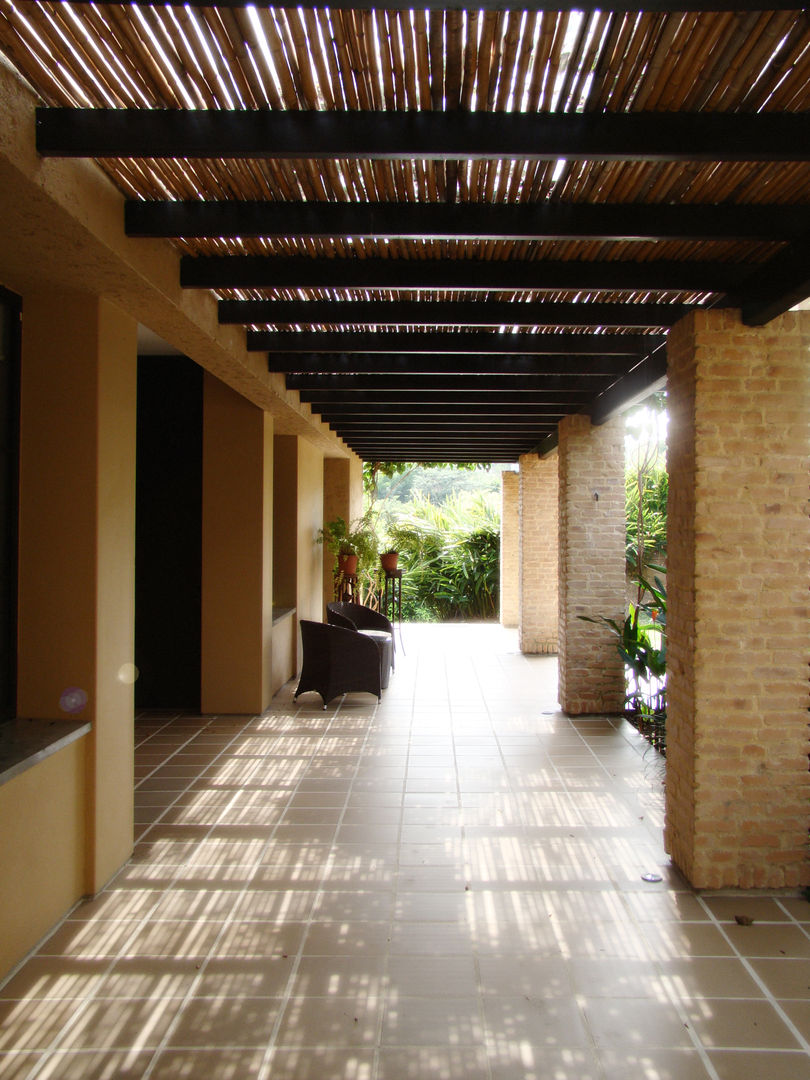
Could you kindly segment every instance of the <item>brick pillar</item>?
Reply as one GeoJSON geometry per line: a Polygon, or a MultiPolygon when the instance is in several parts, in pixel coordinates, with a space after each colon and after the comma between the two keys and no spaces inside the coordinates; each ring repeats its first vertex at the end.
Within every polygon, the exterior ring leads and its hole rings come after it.
{"type": "Polygon", "coordinates": [[[666,842],[673,859],[695,887],[785,887],[810,883],[807,855],[808,815],[808,659],[810,655],[810,531],[807,512],[810,411],[810,313],[790,313],[759,329],[742,326],[735,311],[708,311],[686,318],[671,331],[668,347],[669,439],[668,580],[668,729],[666,842]]]}
{"type": "Polygon", "coordinates": [[[505,627],[517,627],[519,622],[519,543],[520,539],[519,518],[519,475],[517,471],[506,470],[501,473],[501,526],[500,549],[500,622],[505,627]]]}
{"type": "Polygon", "coordinates": [[[558,646],[558,458],[556,452],[541,459],[535,453],[520,457],[519,488],[519,643],[523,653],[556,653],[558,646]]]}
{"type": "Polygon", "coordinates": [[[615,639],[605,627],[582,621],[579,616],[605,616],[621,621],[625,613],[625,535],[624,422],[620,416],[600,426],[592,426],[588,416],[575,415],[564,418],[559,427],[559,521],[560,543],[559,572],[560,601],[559,700],[564,711],[571,714],[614,713],[623,709],[625,691],[623,667],[615,645],[615,639]]]}

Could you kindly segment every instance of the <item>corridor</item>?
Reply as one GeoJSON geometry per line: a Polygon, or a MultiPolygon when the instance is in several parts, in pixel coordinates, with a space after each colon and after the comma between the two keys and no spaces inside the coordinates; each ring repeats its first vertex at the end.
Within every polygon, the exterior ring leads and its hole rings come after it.
{"type": "Polygon", "coordinates": [[[231,1080],[798,1080],[810,1076],[810,904],[792,896],[696,896],[671,867],[661,845],[664,763],[626,722],[605,718],[567,719],[556,711],[556,660],[518,652],[516,633],[494,625],[405,625],[394,676],[380,706],[368,695],[350,695],[324,711],[316,694],[293,703],[290,683],[261,717],[201,717],[153,713],[138,718],[136,733],[136,841],[133,859],[98,898],[80,905],[0,991],[0,1075],[5,1080],[117,1080],[121,1078],[231,1080]]]}

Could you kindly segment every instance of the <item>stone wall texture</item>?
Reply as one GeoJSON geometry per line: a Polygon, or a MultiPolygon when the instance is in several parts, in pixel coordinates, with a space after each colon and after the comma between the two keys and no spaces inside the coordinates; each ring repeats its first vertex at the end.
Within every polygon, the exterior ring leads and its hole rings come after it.
{"type": "Polygon", "coordinates": [[[543,459],[532,453],[520,457],[519,486],[520,567],[519,584],[519,647],[524,654],[557,653],[558,644],[558,454],[554,452],[543,459]]]}
{"type": "Polygon", "coordinates": [[[579,616],[604,616],[621,621],[625,614],[625,535],[624,420],[620,416],[600,426],[592,426],[588,416],[576,415],[564,418],[559,427],[559,511],[560,533],[559,566],[559,673],[560,705],[568,714],[617,713],[623,709],[625,692],[623,667],[612,635],[606,627],[583,621],[579,616]]]}
{"type": "Polygon", "coordinates": [[[667,849],[694,887],[789,888],[810,883],[808,860],[808,704],[808,662],[810,658],[810,525],[808,518],[810,427],[810,313],[789,313],[761,328],[744,327],[733,310],[692,314],[671,330],[668,347],[668,392],[669,396],[667,849]]]}
{"type": "Polygon", "coordinates": [[[506,627],[517,627],[519,622],[519,482],[518,471],[504,470],[501,475],[501,534],[500,557],[500,623],[506,627]]]}

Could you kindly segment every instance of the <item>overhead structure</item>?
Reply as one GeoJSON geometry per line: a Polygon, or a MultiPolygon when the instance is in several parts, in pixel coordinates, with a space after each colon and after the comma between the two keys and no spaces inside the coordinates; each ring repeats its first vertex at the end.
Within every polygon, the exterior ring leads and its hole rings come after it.
{"type": "Polygon", "coordinates": [[[43,157],[93,157],[127,196],[123,226],[130,238],[168,238],[178,246],[182,288],[213,291],[221,324],[244,325],[246,349],[267,353],[267,365],[362,458],[378,460],[508,461],[553,447],[559,419],[580,411],[600,423],[665,379],[667,330],[696,307],[738,306],[746,323],[760,326],[810,295],[810,19],[789,6],[760,10],[738,3],[624,3],[607,10],[590,3],[385,4],[358,3],[273,9],[241,2],[127,3],[17,0],[0,6],[0,51],[41,95],[36,144],[43,157]]]}

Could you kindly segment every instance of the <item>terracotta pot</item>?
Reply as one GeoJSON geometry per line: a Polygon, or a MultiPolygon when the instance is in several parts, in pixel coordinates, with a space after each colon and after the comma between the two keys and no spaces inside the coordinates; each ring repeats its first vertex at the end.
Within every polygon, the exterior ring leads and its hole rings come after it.
{"type": "Polygon", "coordinates": [[[338,567],[339,573],[346,575],[355,575],[357,571],[358,561],[358,555],[354,554],[338,554],[338,567]]]}
{"type": "Polygon", "coordinates": [[[398,552],[387,552],[380,555],[380,559],[383,570],[390,573],[397,569],[398,561],[398,552]]]}

